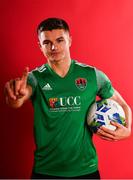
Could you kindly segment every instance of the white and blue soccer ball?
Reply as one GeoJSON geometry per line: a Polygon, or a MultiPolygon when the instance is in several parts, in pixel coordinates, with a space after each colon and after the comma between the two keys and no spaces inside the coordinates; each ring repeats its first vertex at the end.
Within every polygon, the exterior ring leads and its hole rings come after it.
{"type": "Polygon", "coordinates": [[[111,130],[115,130],[117,128],[111,124],[110,121],[114,121],[119,123],[125,126],[126,125],[125,120],[125,114],[123,109],[116,101],[109,99],[103,99],[105,100],[96,101],[96,102],[92,104],[88,113],[87,119],[87,123],[92,131],[95,133],[96,133],[100,126],[104,125],[107,128],[111,130]]]}

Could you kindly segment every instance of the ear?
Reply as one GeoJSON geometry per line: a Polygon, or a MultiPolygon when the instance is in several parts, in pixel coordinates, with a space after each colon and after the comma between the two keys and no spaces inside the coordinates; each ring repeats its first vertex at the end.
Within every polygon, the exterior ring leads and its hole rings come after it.
{"type": "Polygon", "coordinates": [[[38,45],[41,51],[42,51],[42,47],[41,46],[40,41],[38,41],[38,45]]]}
{"type": "Polygon", "coordinates": [[[69,36],[69,47],[71,47],[72,41],[72,36],[69,36]]]}

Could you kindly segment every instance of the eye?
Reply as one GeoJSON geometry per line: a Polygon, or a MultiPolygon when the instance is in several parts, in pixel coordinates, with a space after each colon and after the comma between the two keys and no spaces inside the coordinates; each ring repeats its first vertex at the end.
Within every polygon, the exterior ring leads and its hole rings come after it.
{"type": "Polygon", "coordinates": [[[57,39],[58,44],[59,43],[64,41],[64,39],[57,39]]]}
{"type": "Polygon", "coordinates": [[[46,40],[44,42],[43,40],[43,45],[47,45],[51,42],[46,40]]]}

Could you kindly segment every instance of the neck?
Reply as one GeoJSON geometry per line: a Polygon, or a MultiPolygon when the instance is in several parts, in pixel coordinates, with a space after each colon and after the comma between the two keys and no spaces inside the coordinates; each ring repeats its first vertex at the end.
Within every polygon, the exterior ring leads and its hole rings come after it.
{"type": "Polygon", "coordinates": [[[58,62],[52,62],[48,61],[48,63],[52,70],[53,69],[59,76],[64,77],[67,73],[70,67],[71,63],[71,59],[69,58],[70,59],[65,60],[67,59],[64,59],[58,62]]]}

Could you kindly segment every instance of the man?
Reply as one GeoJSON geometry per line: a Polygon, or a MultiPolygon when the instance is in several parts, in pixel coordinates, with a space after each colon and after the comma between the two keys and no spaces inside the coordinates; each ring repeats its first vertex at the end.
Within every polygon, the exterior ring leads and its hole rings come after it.
{"type": "Polygon", "coordinates": [[[70,48],[72,40],[70,34],[68,25],[64,20],[56,18],[49,18],[40,23],[37,30],[40,48],[47,60],[47,63],[29,73],[28,74],[29,69],[25,68],[22,77],[7,82],[5,87],[6,91],[6,103],[12,107],[17,108],[22,106],[27,99],[31,99],[34,109],[34,127],[36,148],[34,160],[34,164],[32,178],[77,178],[100,179],[96,152],[92,140],[92,134],[86,124],[86,118],[88,110],[92,103],[94,103],[97,95],[102,99],[110,98],[118,102],[124,109],[126,116],[126,127],[115,122],[111,122],[116,128],[115,132],[102,127],[100,128],[97,133],[100,137],[106,140],[113,141],[120,140],[129,137],[131,132],[131,110],[125,101],[117,91],[112,86],[110,81],[107,76],[96,68],[85,65],[71,59],[70,54],[70,48]]]}

